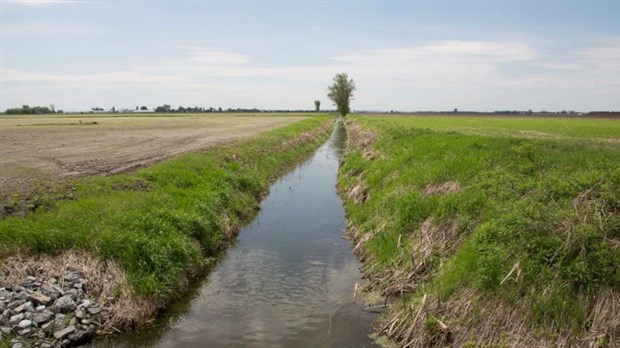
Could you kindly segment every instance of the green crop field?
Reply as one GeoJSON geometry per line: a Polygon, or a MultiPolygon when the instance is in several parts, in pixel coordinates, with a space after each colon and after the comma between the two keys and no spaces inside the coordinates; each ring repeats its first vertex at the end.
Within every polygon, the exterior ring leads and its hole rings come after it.
{"type": "Polygon", "coordinates": [[[354,240],[358,254],[366,260],[366,272],[374,285],[395,301],[385,317],[382,332],[403,345],[426,346],[478,346],[499,345],[536,346],[597,344],[612,347],[619,339],[617,311],[620,299],[620,120],[446,117],[354,117],[348,126],[351,147],[341,169],[339,185],[346,198],[346,209],[352,225],[348,232],[354,240]]]}
{"type": "Polygon", "coordinates": [[[516,117],[505,117],[437,116],[415,116],[403,117],[375,116],[392,124],[402,127],[428,129],[447,132],[452,131],[463,133],[490,135],[506,135],[539,138],[573,138],[593,140],[611,140],[620,143],[620,121],[611,119],[563,118],[550,117],[546,118],[516,117]]]}

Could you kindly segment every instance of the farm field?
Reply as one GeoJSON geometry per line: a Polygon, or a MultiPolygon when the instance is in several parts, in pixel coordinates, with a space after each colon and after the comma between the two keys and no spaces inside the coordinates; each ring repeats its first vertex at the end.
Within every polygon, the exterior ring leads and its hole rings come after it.
{"type": "Polygon", "coordinates": [[[590,141],[601,141],[620,142],[620,122],[614,119],[578,118],[543,117],[539,118],[506,116],[499,117],[487,116],[482,117],[468,116],[429,116],[407,115],[392,116],[386,115],[374,115],[370,117],[388,121],[393,124],[408,128],[425,128],[440,131],[487,135],[504,135],[528,138],[548,138],[563,139],[567,138],[584,139],[590,141]]]}
{"type": "Polygon", "coordinates": [[[299,114],[283,115],[213,115],[195,114],[183,116],[116,114],[112,116],[75,115],[69,116],[2,116],[0,122],[0,200],[4,205],[15,195],[28,196],[35,186],[61,178],[116,173],[151,164],[181,153],[191,152],[255,135],[263,131],[280,127],[296,122],[307,117],[299,114]]]}
{"type": "Polygon", "coordinates": [[[617,346],[620,342],[618,312],[620,304],[620,142],[619,120],[606,120],[510,118],[384,117],[354,117],[348,123],[349,149],[340,173],[339,188],[346,198],[345,206],[350,222],[347,233],[354,241],[354,247],[375,290],[391,299],[392,305],[383,318],[380,331],[402,346],[617,346]]]}

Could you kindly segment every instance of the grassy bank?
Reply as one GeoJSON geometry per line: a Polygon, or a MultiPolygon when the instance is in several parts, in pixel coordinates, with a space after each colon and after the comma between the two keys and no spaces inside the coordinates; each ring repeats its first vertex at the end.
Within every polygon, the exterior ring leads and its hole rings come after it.
{"type": "Polygon", "coordinates": [[[126,274],[133,295],[154,303],[163,303],[179,295],[178,291],[190,276],[200,271],[205,263],[233,241],[239,227],[255,214],[260,198],[266,193],[271,182],[327,139],[331,128],[331,119],[327,117],[312,117],[273,131],[266,132],[249,140],[239,141],[231,145],[213,147],[203,152],[181,155],[151,167],[127,174],[80,179],[75,182],[75,190],[70,201],[47,201],[34,212],[24,217],[9,217],[0,221],[0,256],[5,260],[16,254],[59,254],[69,250],[85,252],[103,260],[114,260],[126,274]]]}
{"type": "Polygon", "coordinates": [[[618,121],[590,121],[586,134],[580,132],[582,120],[499,120],[487,123],[487,119],[473,120],[481,126],[462,129],[464,120],[425,119],[356,118],[348,127],[350,149],[340,173],[339,187],[347,198],[346,208],[351,224],[348,232],[356,243],[356,253],[365,260],[365,270],[376,288],[397,299],[384,317],[382,332],[403,346],[521,345],[525,346],[588,345],[614,346],[620,343],[620,190],[620,134],[608,130],[618,128],[618,121]],[[545,134],[561,134],[561,138],[549,137],[545,134]],[[533,131],[546,133],[539,137],[533,131]]]}

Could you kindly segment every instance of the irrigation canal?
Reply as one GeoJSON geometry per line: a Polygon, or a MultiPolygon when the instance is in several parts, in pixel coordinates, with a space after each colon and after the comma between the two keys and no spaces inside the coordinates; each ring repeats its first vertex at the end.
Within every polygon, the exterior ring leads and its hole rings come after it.
{"type": "Polygon", "coordinates": [[[362,281],[358,262],[351,252],[350,242],[342,238],[346,220],[341,200],[336,191],[336,180],[340,157],[344,150],[346,135],[342,122],[337,121],[330,139],[316,151],[312,157],[278,180],[270,189],[270,193],[261,203],[261,210],[255,219],[241,230],[237,241],[209,274],[195,287],[186,300],[181,301],[154,323],[141,330],[112,336],[94,341],[93,346],[128,347],[327,347],[374,347],[368,335],[376,314],[364,312],[353,298],[355,283],[362,281]]]}

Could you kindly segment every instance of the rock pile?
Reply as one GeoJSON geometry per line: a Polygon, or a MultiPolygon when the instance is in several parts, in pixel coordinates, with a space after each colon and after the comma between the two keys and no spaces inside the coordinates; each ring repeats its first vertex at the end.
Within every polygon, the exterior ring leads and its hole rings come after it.
{"type": "Polygon", "coordinates": [[[16,286],[3,285],[4,281],[0,275],[0,340],[11,344],[12,348],[35,346],[42,347],[72,346],[86,343],[93,337],[95,333],[110,317],[109,312],[85,296],[87,282],[79,271],[65,270],[64,279],[40,279],[30,276],[22,281],[16,286]]]}

